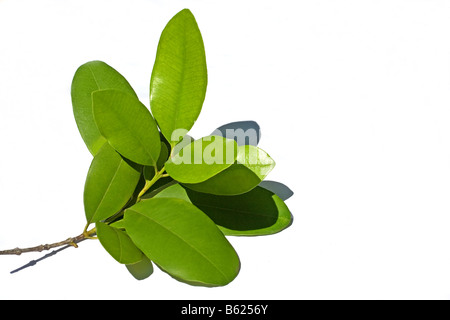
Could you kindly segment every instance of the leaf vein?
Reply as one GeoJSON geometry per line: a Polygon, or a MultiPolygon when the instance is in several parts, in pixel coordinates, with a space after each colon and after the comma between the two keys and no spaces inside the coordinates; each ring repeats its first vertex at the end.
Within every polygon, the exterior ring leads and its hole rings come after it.
{"type": "MultiPolygon", "coordinates": [[[[114,180],[118,173],[121,166],[124,161],[123,159],[120,159],[120,162],[115,171],[115,172],[110,181],[107,188],[106,189],[93,215],[92,219],[94,219],[94,218],[106,197],[112,185],[114,180]]],[[[113,214],[112,212],[111,214],[113,214]]]]}
{"type": "Polygon", "coordinates": [[[192,246],[191,244],[182,237],[173,231],[163,225],[154,219],[148,216],[134,210],[128,209],[130,211],[138,214],[145,218],[146,218],[154,223],[174,236],[179,239],[189,247],[195,252],[201,256],[205,260],[210,264],[223,276],[226,281],[227,277],[223,271],[212,261],[201,251],[192,246]]]}

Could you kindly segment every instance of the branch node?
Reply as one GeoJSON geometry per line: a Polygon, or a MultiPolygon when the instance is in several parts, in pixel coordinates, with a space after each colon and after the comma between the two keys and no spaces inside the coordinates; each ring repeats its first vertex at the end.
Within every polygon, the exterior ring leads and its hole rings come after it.
{"type": "Polygon", "coordinates": [[[45,250],[49,250],[51,248],[49,244],[44,244],[46,245],[42,245],[38,246],[37,251],[40,252],[44,251],[45,250]]]}
{"type": "Polygon", "coordinates": [[[78,248],[78,247],[77,243],[76,243],[74,238],[68,238],[67,240],[69,245],[73,246],[74,248],[78,248]]]}

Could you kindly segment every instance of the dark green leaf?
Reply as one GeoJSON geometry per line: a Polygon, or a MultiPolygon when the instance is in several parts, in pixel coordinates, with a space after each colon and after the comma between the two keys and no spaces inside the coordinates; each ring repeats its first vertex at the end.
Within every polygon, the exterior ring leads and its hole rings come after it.
{"type": "Polygon", "coordinates": [[[125,264],[133,264],[142,261],[143,257],[142,253],[131,240],[129,236],[123,231],[113,227],[101,222],[96,222],[96,231],[98,238],[100,242],[104,248],[114,259],[120,263],[125,264]]]}
{"type": "Polygon", "coordinates": [[[288,227],[292,222],[292,216],[288,208],[282,200],[275,194],[261,187],[257,187],[247,193],[236,196],[220,196],[196,192],[192,190],[184,188],[178,184],[169,187],[163,190],[154,197],[157,198],[176,198],[190,202],[199,208],[213,220],[219,227],[225,235],[248,236],[269,235],[279,232],[288,227]]]}
{"type": "Polygon", "coordinates": [[[161,143],[158,129],[154,119],[147,108],[135,97],[117,90],[101,90],[93,93],[93,111],[96,124],[101,133],[116,150],[126,158],[143,165],[156,165],[161,149],[161,143]]]}
{"type": "Polygon", "coordinates": [[[184,9],[170,20],[161,34],[151,78],[150,89],[150,103],[152,112],[155,117],[162,132],[173,147],[181,138],[179,134],[173,135],[176,130],[183,129],[185,133],[190,130],[200,113],[206,92],[207,82],[207,70],[205,52],[202,37],[194,16],[188,9],[184,9]]]}
{"type": "Polygon", "coordinates": [[[180,182],[187,183],[197,183],[202,182],[216,175],[229,167],[235,162],[237,155],[237,145],[235,141],[216,136],[208,136],[193,142],[184,147],[179,153],[175,155],[167,161],[165,167],[168,174],[174,179],[180,182]]]}
{"type": "Polygon", "coordinates": [[[208,286],[220,286],[228,284],[237,276],[240,268],[239,258],[231,245],[213,222],[201,211],[196,207],[189,203],[180,199],[159,198],[141,201],[125,211],[124,220],[127,232],[133,241],[143,253],[165,271],[177,279],[193,284],[208,286]]]}
{"type": "Polygon", "coordinates": [[[84,205],[86,217],[88,223],[95,222],[108,218],[120,210],[126,204],[133,194],[140,177],[140,168],[133,164],[133,166],[126,161],[106,142],[95,156],[91,164],[86,180],[84,192],[84,205]]]}
{"type": "Polygon", "coordinates": [[[77,125],[81,135],[92,155],[95,155],[106,140],[100,133],[94,120],[92,109],[92,92],[103,89],[115,89],[123,91],[133,96],[136,96],[135,92],[125,78],[114,69],[105,63],[100,61],[91,61],[79,67],[74,76],[71,88],[71,94],[74,114],[77,125]]]}

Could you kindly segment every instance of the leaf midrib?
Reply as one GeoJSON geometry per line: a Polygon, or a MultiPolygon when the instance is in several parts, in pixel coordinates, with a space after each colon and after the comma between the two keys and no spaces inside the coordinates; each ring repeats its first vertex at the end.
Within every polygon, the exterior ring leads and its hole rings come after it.
{"type": "Polygon", "coordinates": [[[100,90],[101,89],[97,79],[90,65],[87,65],[87,66],[89,69],[96,84],[98,90],[100,90]]]}
{"type": "MultiPolygon", "coordinates": [[[[122,118],[117,117],[117,116],[116,112],[112,112],[111,115],[115,117],[117,121],[116,122],[121,124],[122,129],[126,130],[131,136],[137,140],[138,140],[139,144],[147,155],[148,155],[153,162],[153,163],[149,165],[156,165],[157,159],[155,160],[153,156],[147,147],[143,142],[142,138],[137,134],[129,128],[130,126],[124,125],[123,122],[124,119],[122,118]]],[[[140,108],[142,107],[146,109],[146,107],[142,105],[138,105],[140,108]]],[[[139,104],[142,104],[140,103],[142,102],[138,101],[139,104]]],[[[132,125],[131,125],[132,128],[134,126],[132,125]]],[[[151,114],[149,114],[150,116],[151,118],[151,114]]]]}
{"type": "Polygon", "coordinates": [[[124,160],[121,159],[119,164],[117,167],[115,172],[113,176],[109,182],[108,186],[103,194],[102,198],[97,206],[93,215],[91,219],[92,222],[98,211],[106,197],[112,185],[114,180],[118,173],[121,166],[124,161],[124,160]]]}
{"type": "Polygon", "coordinates": [[[134,131],[131,130],[127,127],[125,127],[126,130],[131,133],[132,136],[136,138],[135,139],[139,141],[139,143],[144,150],[145,152],[150,158],[153,162],[152,165],[155,166],[156,166],[157,158],[156,160],[154,159],[152,154],[151,153],[147,148],[147,147],[140,136],[135,134],[134,131]]]}
{"type": "Polygon", "coordinates": [[[122,243],[120,238],[121,238],[116,230],[113,231],[115,231],[115,235],[117,238],[117,240],[119,244],[118,246],[120,251],[119,252],[119,257],[120,261],[124,261],[122,260],[123,258],[123,250],[122,243]]]}
{"type": "Polygon", "coordinates": [[[226,275],[221,269],[199,250],[194,247],[182,237],[180,236],[157,221],[148,216],[137,211],[131,209],[127,209],[127,211],[129,211],[138,214],[154,223],[164,230],[165,230],[177,238],[184,243],[193,250],[193,251],[198,253],[205,260],[217,270],[223,276],[225,281],[228,281],[228,277],[226,275]]]}
{"type": "MultiPolygon", "coordinates": [[[[180,110],[181,109],[179,106],[181,100],[181,96],[182,96],[185,79],[186,59],[187,54],[186,51],[187,51],[186,44],[186,25],[183,27],[184,33],[182,49],[183,54],[182,55],[181,63],[182,65],[180,77],[180,82],[179,91],[176,99],[174,117],[173,115],[173,120],[172,125],[173,123],[172,132],[179,127],[178,125],[178,121],[180,110]]],[[[182,128],[185,129],[187,128],[182,128]]]]}

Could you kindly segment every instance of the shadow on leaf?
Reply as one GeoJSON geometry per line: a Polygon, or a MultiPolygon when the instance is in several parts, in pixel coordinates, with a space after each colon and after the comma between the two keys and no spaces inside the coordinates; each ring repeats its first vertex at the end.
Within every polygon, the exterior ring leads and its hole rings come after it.
{"type": "Polygon", "coordinates": [[[207,215],[218,225],[225,235],[233,235],[252,236],[273,234],[279,232],[289,226],[292,221],[292,216],[288,208],[282,200],[272,192],[261,187],[257,187],[249,192],[235,196],[219,196],[196,192],[192,190],[186,189],[186,193],[190,201],[207,215]]]}
{"type": "Polygon", "coordinates": [[[260,126],[254,121],[238,121],[225,124],[214,130],[210,135],[216,135],[221,136],[228,139],[234,139],[239,146],[244,145],[252,145],[257,146],[260,140],[261,135],[260,126]]]}
{"type": "Polygon", "coordinates": [[[284,201],[285,201],[291,197],[294,193],[291,189],[284,184],[279,182],[267,180],[268,181],[262,181],[259,185],[259,186],[268,190],[272,192],[282,199],[284,201]]]}

